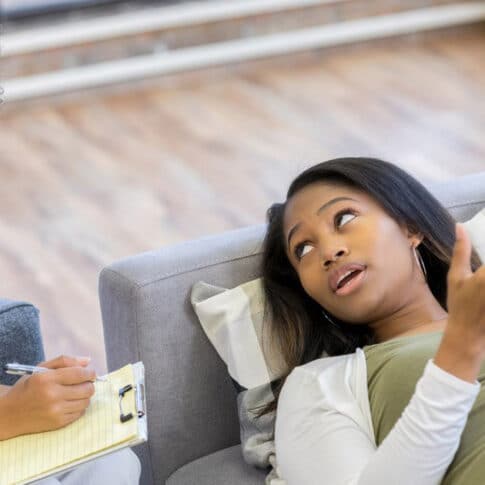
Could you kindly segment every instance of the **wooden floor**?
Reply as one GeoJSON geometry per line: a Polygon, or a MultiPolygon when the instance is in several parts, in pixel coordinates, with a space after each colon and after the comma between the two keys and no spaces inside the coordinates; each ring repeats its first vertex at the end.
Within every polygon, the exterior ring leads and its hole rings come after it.
{"type": "Polygon", "coordinates": [[[2,181],[0,212],[0,296],[31,301],[39,307],[47,355],[62,353],[93,356],[95,367],[102,373],[106,368],[96,282],[101,268],[117,259],[196,237],[263,222],[267,207],[274,201],[281,201],[292,178],[309,165],[337,156],[370,155],[390,160],[423,180],[444,180],[485,169],[485,68],[483,63],[484,25],[476,27],[317,52],[248,64],[234,69],[220,69],[147,82],[140,85],[4,107],[0,124],[0,177],[2,181]]]}

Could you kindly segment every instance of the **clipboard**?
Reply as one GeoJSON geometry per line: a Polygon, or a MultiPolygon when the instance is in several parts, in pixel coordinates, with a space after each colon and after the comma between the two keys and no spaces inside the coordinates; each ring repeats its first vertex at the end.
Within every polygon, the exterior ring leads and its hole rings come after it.
{"type": "Polygon", "coordinates": [[[145,375],[143,362],[138,362],[123,367],[106,375],[106,382],[95,382],[95,391],[85,415],[67,426],[57,430],[20,436],[0,442],[0,485],[21,485],[29,483],[61,473],[104,455],[145,442],[148,438],[145,390],[145,375]]]}

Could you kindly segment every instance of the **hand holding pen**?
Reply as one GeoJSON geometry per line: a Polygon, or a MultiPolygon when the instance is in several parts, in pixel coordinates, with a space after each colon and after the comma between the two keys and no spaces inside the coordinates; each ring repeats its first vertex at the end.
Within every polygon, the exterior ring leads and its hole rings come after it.
{"type": "Polygon", "coordinates": [[[2,415],[0,419],[0,440],[15,436],[61,428],[81,417],[85,412],[95,391],[93,382],[97,379],[94,370],[86,368],[91,359],[63,356],[42,363],[38,366],[46,369],[39,372],[33,372],[30,376],[21,378],[1,398],[2,415]]]}

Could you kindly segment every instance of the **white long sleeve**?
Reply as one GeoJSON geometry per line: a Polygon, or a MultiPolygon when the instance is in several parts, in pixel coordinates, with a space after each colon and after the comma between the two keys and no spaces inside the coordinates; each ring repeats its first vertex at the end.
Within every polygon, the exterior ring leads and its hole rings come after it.
{"type": "Polygon", "coordinates": [[[280,395],[275,430],[276,455],[280,474],[288,485],[403,485],[439,485],[456,452],[469,413],[480,390],[480,384],[464,381],[438,367],[429,359],[416,387],[415,392],[400,418],[378,448],[369,433],[353,419],[351,409],[355,409],[355,403],[348,402],[349,390],[342,384],[340,389],[327,390],[322,384],[322,377],[303,367],[297,368],[290,374],[280,395]]]}

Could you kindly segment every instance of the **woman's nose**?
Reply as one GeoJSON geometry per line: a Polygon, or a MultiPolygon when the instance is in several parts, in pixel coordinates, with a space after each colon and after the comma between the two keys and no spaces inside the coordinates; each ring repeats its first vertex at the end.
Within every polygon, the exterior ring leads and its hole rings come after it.
{"type": "Polygon", "coordinates": [[[340,249],[331,251],[326,253],[322,255],[323,267],[328,268],[332,261],[335,261],[336,259],[341,257],[349,251],[345,250],[347,249],[341,248],[340,249]]]}

